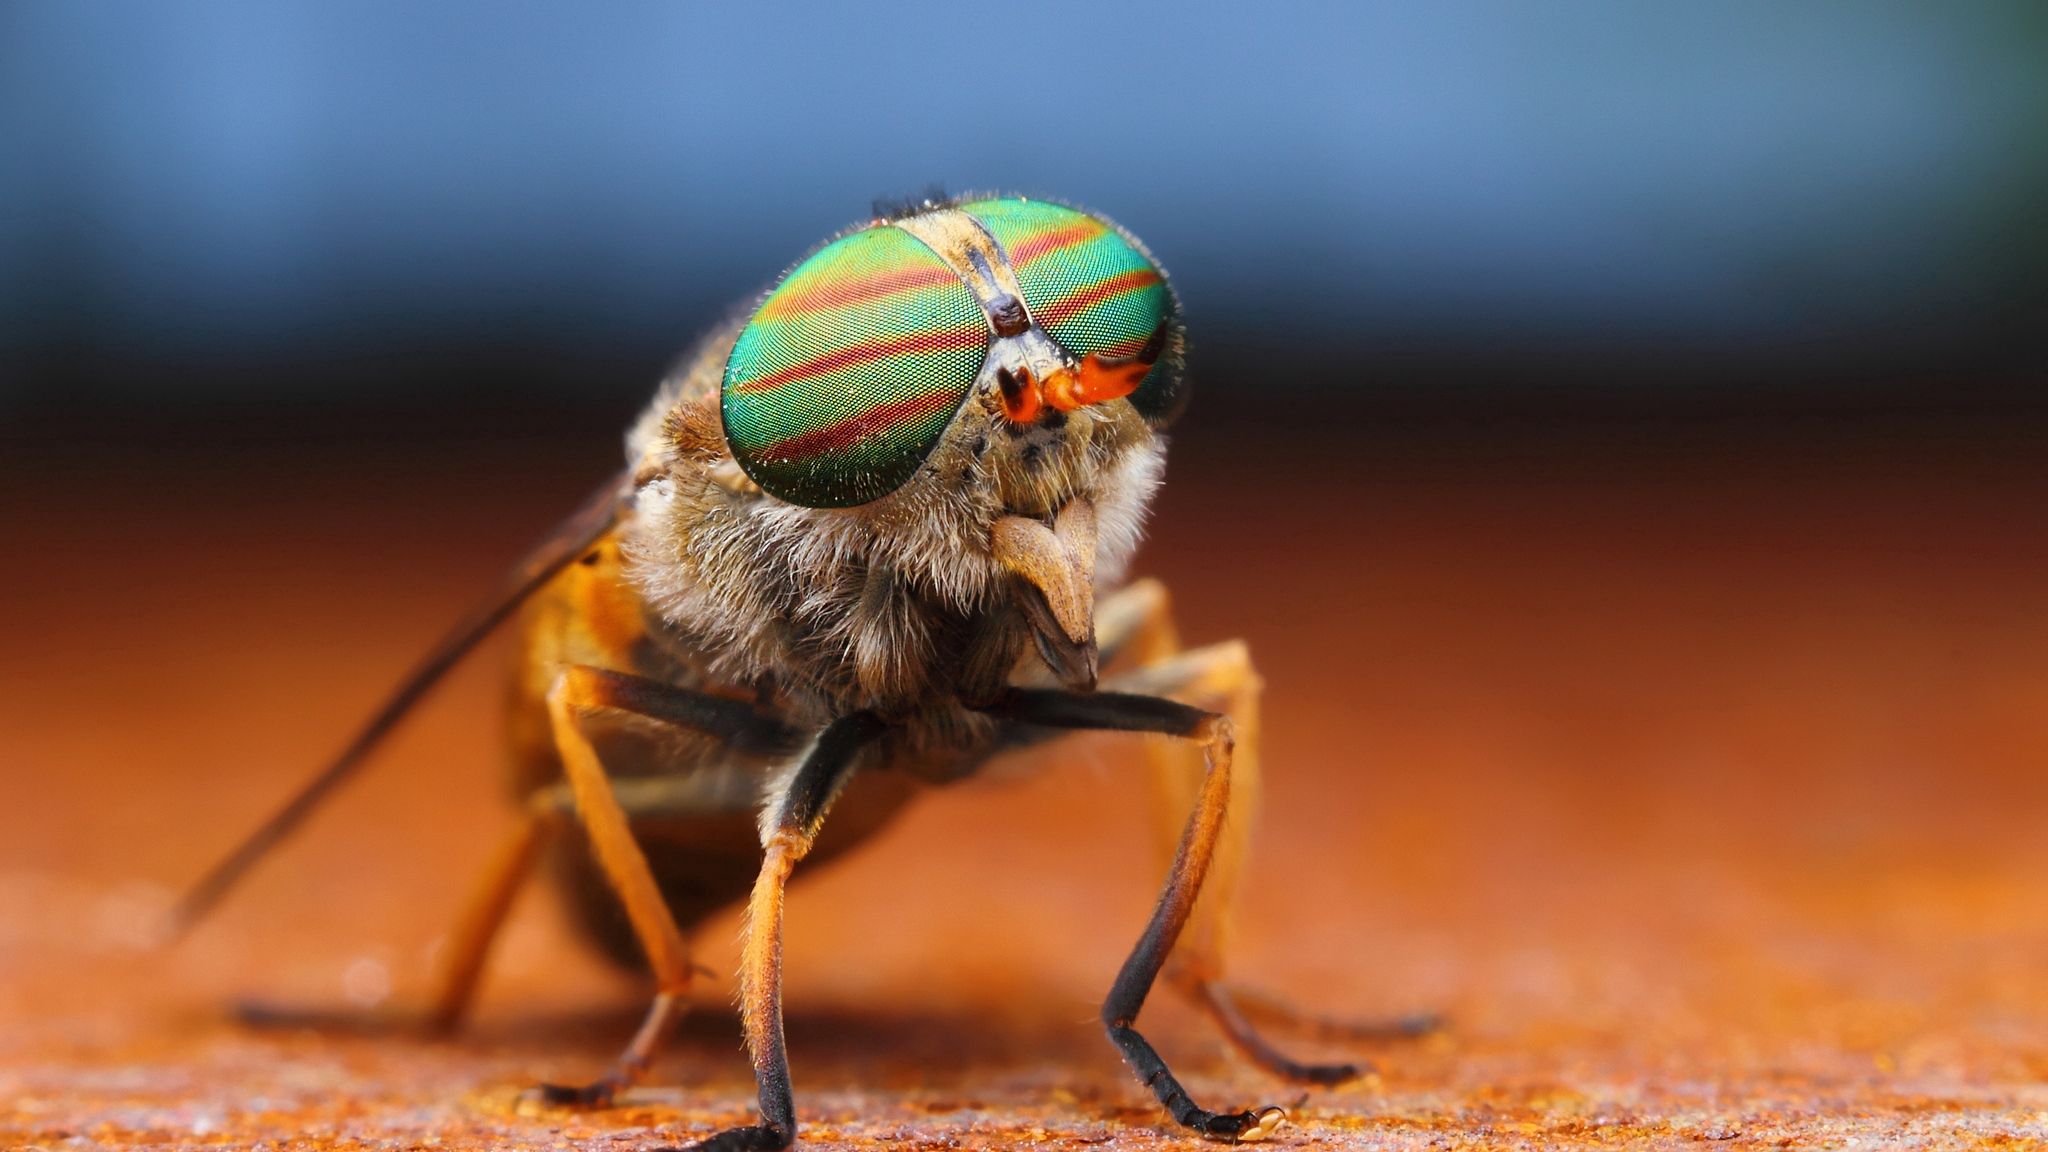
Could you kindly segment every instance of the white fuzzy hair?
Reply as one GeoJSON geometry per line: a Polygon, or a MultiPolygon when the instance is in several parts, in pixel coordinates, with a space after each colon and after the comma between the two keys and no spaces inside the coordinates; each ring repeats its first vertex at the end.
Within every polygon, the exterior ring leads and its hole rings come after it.
{"type": "Polygon", "coordinates": [[[1122,582],[1164,467],[1164,443],[1126,404],[1100,405],[1070,413],[1062,432],[1006,429],[992,397],[971,396],[924,467],[906,485],[878,501],[851,508],[809,508],[777,500],[747,483],[729,457],[687,458],[664,433],[676,412],[715,396],[729,333],[708,343],[667,383],[628,438],[643,479],[623,538],[629,578],[659,625],[715,680],[744,686],[774,679],[791,695],[786,703],[820,722],[855,708],[912,709],[947,689],[945,668],[934,666],[934,630],[1009,608],[1009,579],[990,550],[993,522],[1023,504],[1049,511],[1084,496],[1097,505],[1097,594],[1122,582]],[[1016,461],[1028,439],[1044,454],[1028,469],[1016,461]]]}

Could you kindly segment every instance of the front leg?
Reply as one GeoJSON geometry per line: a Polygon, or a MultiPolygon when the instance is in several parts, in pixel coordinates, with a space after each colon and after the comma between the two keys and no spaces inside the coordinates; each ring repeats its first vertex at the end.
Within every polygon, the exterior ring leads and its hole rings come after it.
{"type": "Polygon", "coordinates": [[[690,1152],[777,1152],[794,1142],[796,1123],[784,1032],[781,991],[783,895],[792,869],[809,852],[829,807],[853,772],[860,752],[888,729],[887,723],[871,712],[847,715],[827,726],[793,773],[788,776],[763,816],[764,861],[748,904],[747,934],[741,969],[741,1003],[746,1041],[756,1071],[761,1124],[725,1130],[692,1147],[690,1152]]]}
{"type": "Polygon", "coordinates": [[[1157,697],[1110,692],[1082,693],[1057,689],[1012,689],[985,710],[1007,721],[1055,728],[1149,732],[1195,741],[1205,751],[1206,771],[1163,890],[1149,923],[1120,971],[1102,1007],[1102,1019],[1110,1037],[1129,1064],[1178,1123],[1206,1137],[1231,1142],[1260,1140],[1272,1134],[1287,1117],[1277,1105],[1220,1114],[1196,1105],[1149,1042],[1135,1029],[1135,1020],[1198,899],[1225,824],[1230,795],[1234,732],[1228,717],[1157,697]]]}

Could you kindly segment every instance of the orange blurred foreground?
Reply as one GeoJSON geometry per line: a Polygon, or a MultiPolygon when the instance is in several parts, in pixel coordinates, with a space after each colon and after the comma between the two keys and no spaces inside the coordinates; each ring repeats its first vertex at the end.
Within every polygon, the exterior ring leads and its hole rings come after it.
{"type": "MultiPolygon", "coordinates": [[[[2048,1137],[2048,484],[2025,446],[1892,430],[1760,443],[1667,430],[1515,442],[1455,433],[1374,452],[1230,439],[1199,426],[1182,442],[1141,568],[1173,582],[1190,642],[1246,635],[1267,675],[1267,798],[1235,955],[1242,980],[1343,1017],[1445,1010],[1453,1025],[1438,1038],[1370,1049],[1379,1078],[1307,1098],[1287,1139],[1366,1147],[2033,1146],[2048,1137]]],[[[335,1006],[400,1002],[423,988],[432,951],[508,819],[494,761],[502,650],[462,673],[356,786],[175,953],[136,951],[153,914],[326,755],[435,632],[609,462],[590,453],[246,452],[216,460],[57,452],[6,466],[5,644],[0,661],[0,1146],[628,1147],[685,1140],[751,1114],[753,1085],[728,1005],[736,920],[704,934],[705,1006],[628,1106],[587,1116],[534,1109],[521,1088],[600,1072],[638,1018],[638,991],[574,940],[550,891],[527,897],[497,955],[474,1028],[449,1040],[248,1031],[225,1018],[236,996],[335,1006]]],[[[1182,1144],[1100,1034],[1094,1007],[1143,921],[1159,877],[1136,763],[1124,741],[1101,737],[929,800],[874,848],[801,885],[789,908],[789,1030],[805,1147],[1182,1144]]],[[[1198,1097],[1220,1107],[1296,1098],[1240,1063],[1196,1015],[1162,995],[1145,1018],[1198,1097]]]]}

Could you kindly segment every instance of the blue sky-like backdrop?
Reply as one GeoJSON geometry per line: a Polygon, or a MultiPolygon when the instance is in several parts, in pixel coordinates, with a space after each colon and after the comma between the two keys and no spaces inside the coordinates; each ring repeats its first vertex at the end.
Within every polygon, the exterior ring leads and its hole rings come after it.
{"type": "MultiPolygon", "coordinates": [[[[938,186],[1051,194],[1105,210],[1145,238],[1176,276],[1198,331],[1271,344],[1643,344],[1684,348],[1939,338],[2027,308],[2048,248],[2048,18],[2028,4],[1038,4],[962,7],[859,5],[146,3],[15,0],[0,6],[0,353],[131,357],[322,355],[369,347],[679,348],[706,321],[883,197],[938,186]]],[[[39,387],[17,373],[0,398],[39,387]]]]}

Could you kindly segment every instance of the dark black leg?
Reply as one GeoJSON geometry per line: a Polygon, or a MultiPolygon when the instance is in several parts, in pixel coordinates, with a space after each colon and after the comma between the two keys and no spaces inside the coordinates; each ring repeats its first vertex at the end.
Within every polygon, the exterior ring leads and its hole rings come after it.
{"type": "MultiPolygon", "coordinates": [[[[1249,1058],[1277,1076],[1300,1083],[1328,1086],[1349,1082],[1371,1070],[1370,1065],[1305,1063],[1289,1057],[1264,1038],[1242,1012],[1236,995],[1216,981],[1203,981],[1193,986],[1193,993],[1231,1041],[1249,1058]]],[[[1353,1026],[1357,1031],[1347,1033],[1341,1038],[1355,1040],[1414,1038],[1434,1030],[1438,1024],[1434,1017],[1413,1017],[1387,1022],[1353,1026]]]]}
{"type": "MultiPolygon", "coordinates": [[[[1235,871],[1242,866],[1248,837],[1242,814],[1259,789],[1257,730],[1260,684],[1243,644],[1225,643],[1191,651],[1181,651],[1174,634],[1166,589],[1155,582],[1140,580],[1111,595],[1097,610],[1098,639],[1105,664],[1127,652],[1136,657],[1137,666],[1111,675],[1101,686],[1109,690],[1173,698],[1214,706],[1232,717],[1239,737],[1232,766],[1230,807],[1233,813],[1205,883],[1204,896],[1185,929],[1161,978],[1196,1001],[1244,1056],[1273,1074],[1301,1083],[1330,1085],[1370,1072],[1370,1064],[1316,1064],[1294,1060],[1261,1035],[1254,1021],[1333,1041],[1383,1041],[1408,1039],[1434,1032],[1443,1023],[1436,1015],[1415,1015],[1379,1021],[1339,1021],[1303,1014],[1264,994],[1225,983],[1221,931],[1231,913],[1235,871]]],[[[1178,828],[1193,802],[1200,775],[1192,775],[1182,749],[1148,747],[1161,812],[1178,828]]],[[[1053,730],[1015,725],[1005,728],[1005,744],[1023,744],[1056,736],[1053,730]]]]}
{"type": "Polygon", "coordinates": [[[831,804],[855,768],[859,752],[888,729],[885,721],[865,711],[843,717],[825,728],[766,816],[763,866],[750,899],[747,940],[743,957],[741,1002],[747,1041],[757,1075],[761,1124],[722,1131],[691,1147],[693,1152],[774,1152],[792,1146],[796,1124],[782,1016],[781,981],[783,892],[794,866],[809,850],[831,804]]]}
{"type": "Polygon", "coordinates": [[[1325,1041],[1338,1042],[1394,1042],[1418,1039],[1443,1030],[1447,1022],[1441,1013],[1425,1012],[1380,1019],[1349,1020],[1329,1018],[1311,1014],[1266,993],[1211,984],[1204,993],[1213,1011],[1229,1011],[1243,1021],[1260,1020],[1273,1027],[1325,1041]]]}
{"type": "Polygon", "coordinates": [[[658,991],[634,1036],[609,1073],[595,1081],[577,1085],[542,1083],[538,1089],[541,1099],[549,1105],[577,1108],[609,1108],[618,1094],[631,1087],[643,1077],[685,1011],[686,1003],[679,992],[658,991]]]}
{"type": "Polygon", "coordinates": [[[1270,1135],[1285,1121],[1285,1110],[1271,1106],[1223,1114],[1203,1109],[1191,1099],[1153,1047],[1133,1024],[1192,910],[1216,848],[1228,805],[1234,735],[1229,718],[1162,698],[1107,692],[1082,693],[1045,689],[1012,689],[985,709],[991,714],[1018,723],[1069,729],[1112,730],[1158,733],[1201,742],[1208,767],[1162,894],[1146,928],[1119,973],[1101,1009],[1104,1026],[1126,1060],[1178,1123],[1207,1137],[1230,1142],[1257,1140],[1270,1135]]]}

